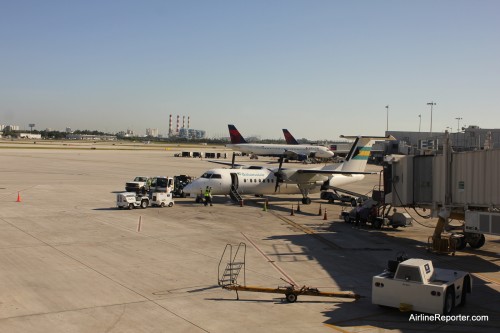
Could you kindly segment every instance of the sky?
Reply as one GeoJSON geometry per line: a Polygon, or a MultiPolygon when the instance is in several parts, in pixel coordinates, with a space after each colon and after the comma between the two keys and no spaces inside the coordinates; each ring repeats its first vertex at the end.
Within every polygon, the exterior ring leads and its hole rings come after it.
{"type": "Polygon", "coordinates": [[[340,135],[383,135],[388,126],[388,130],[429,131],[431,122],[430,102],[434,102],[431,127],[435,132],[464,126],[477,125],[483,128],[500,128],[500,1],[494,0],[299,0],[181,0],[176,1],[162,0],[71,0],[0,0],[0,124],[18,125],[25,130],[33,122],[37,129],[86,129],[113,132],[130,129],[144,135],[146,128],[158,128],[161,134],[167,134],[169,115],[191,116],[190,128],[206,130],[209,137],[228,136],[227,125],[234,124],[243,135],[275,139],[283,137],[281,129],[287,127],[296,138],[336,140],[340,135]]]}

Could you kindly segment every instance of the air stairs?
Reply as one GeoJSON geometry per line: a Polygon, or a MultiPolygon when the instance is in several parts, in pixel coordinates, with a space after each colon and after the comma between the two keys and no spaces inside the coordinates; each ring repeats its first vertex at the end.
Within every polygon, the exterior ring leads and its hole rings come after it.
{"type": "Polygon", "coordinates": [[[239,203],[243,200],[241,196],[237,190],[234,185],[232,185],[230,191],[229,196],[230,194],[231,199],[236,202],[239,203]]]}
{"type": "Polygon", "coordinates": [[[218,283],[222,288],[226,288],[230,286],[235,286],[239,285],[238,278],[241,272],[243,272],[243,285],[247,284],[246,283],[245,263],[246,257],[246,243],[241,242],[237,245],[227,244],[222,255],[219,263],[218,272],[218,283]],[[225,262],[225,267],[223,270],[221,269],[225,262]]]}
{"type": "Polygon", "coordinates": [[[352,292],[339,291],[335,292],[321,292],[316,288],[304,286],[300,287],[282,278],[288,285],[275,288],[270,288],[254,286],[246,286],[246,279],[245,265],[246,255],[246,244],[241,241],[238,245],[226,244],[224,251],[219,262],[218,271],[218,285],[225,290],[235,291],[238,301],[239,297],[238,291],[284,294],[287,302],[294,303],[299,295],[317,296],[341,298],[359,299],[361,296],[352,292]],[[238,279],[243,272],[242,284],[238,279]]]}

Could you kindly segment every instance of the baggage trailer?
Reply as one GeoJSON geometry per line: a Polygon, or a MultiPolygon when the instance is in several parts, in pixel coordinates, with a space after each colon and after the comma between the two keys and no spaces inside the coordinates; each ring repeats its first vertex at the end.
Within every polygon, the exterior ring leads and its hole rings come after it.
{"type": "Polygon", "coordinates": [[[156,192],[151,195],[151,205],[153,206],[162,207],[162,208],[166,206],[171,208],[174,204],[173,198],[172,197],[172,193],[158,192],[156,192]]]}

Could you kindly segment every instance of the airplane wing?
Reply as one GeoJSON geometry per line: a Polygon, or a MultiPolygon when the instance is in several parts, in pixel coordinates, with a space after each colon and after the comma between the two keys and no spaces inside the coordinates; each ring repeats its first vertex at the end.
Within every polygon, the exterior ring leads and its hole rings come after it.
{"type": "Polygon", "coordinates": [[[377,174],[377,172],[365,172],[343,171],[328,170],[308,169],[287,169],[289,170],[283,169],[280,171],[282,179],[285,183],[308,184],[315,183],[315,182],[328,180],[331,176],[338,175],[350,176],[364,174],[377,174]]]}
{"type": "Polygon", "coordinates": [[[232,164],[231,162],[215,160],[207,160],[208,162],[218,164],[230,166],[232,166],[236,168],[255,169],[268,169],[267,167],[263,166],[240,164],[236,163],[232,164]]]}
{"type": "Polygon", "coordinates": [[[299,155],[299,153],[293,150],[285,150],[283,154],[284,157],[287,158],[292,159],[296,159],[299,155]]]}
{"type": "Polygon", "coordinates": [[[377,174],[377,172],[356,172],[344,171],[324,170],[304,169],[300,169],[296,171],[296,172],[300,174],[328,174],[332,175],[337,174],[347,175],[362,174],[377,174]]]}

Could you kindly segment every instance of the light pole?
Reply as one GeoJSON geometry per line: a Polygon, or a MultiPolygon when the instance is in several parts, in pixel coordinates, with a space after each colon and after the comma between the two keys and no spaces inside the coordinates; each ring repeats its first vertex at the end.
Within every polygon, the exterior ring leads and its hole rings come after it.
{"type": "Polygon", "coordinates": [[[433,106],[437,104],[433,102],[429,102],[429,103],[426,104],[429,105],[430,105],[431,109],[430,127],[430,134],[432,137],[432,124],[433,110],[433,106]]]}
{"type": "MultiPolygon", "coordinates": [[[[458,117],[454,118],[457,120],[457,132],[456,137],[457,145],[458,145],[460,129],[460,120],[462,120],[462,117],[458,117]]],[[[465,145],[465,136],[464,138],[464,147],[465,145]]]]}
{"type": "Polygon", "coordinates": [[[464,119],[460,117],[456,117],[455,119],[457,120],[457,133],[460,132],[460,120],[464,119]]]}
{"type": "Polygon", "coordinates": [[[386,108],[386,132],[388,132],[389,115],[389,105],[388,105],[384,108],[386,108]]]}
{"type": "Polygon", "coordinates": [[[419,134],[421,131],[421,114],[418,115],[419,119],[419,134]]]}

